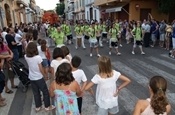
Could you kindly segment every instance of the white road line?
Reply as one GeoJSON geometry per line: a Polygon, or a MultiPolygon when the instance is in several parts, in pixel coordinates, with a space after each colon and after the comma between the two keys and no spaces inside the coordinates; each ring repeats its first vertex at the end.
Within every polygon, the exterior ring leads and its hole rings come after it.
{"type": "MultiPolygon", "coordinates": [[[[135,59],[133,59],[129,61],[135,62],[133,63],[139,66],[137,67],[142,67],[147,70],[156,74],[160,75],[164,77],[168,80],[170,80],[168,81],[175,85],[175,79],[174,75],[172,75],[166,72],[155,67],[151,65],[149,65],[146,63],[142,61],[135,59]]],[[[174,102],[175,94],[175,93],[170,93],[170,90],[169,92],[168,90],[169,93],[167,93],[167,96],[171,104],[173,104],[175,107],[175,100],[174,102]]]]}
{"type": "Polygon", "coordinates": [[[131,59],[130,61],[137,65],[139,66],[137,67],[141,67],[151,72],[154,72],[156,74],[161,75],[167,79],[168,80],[170,80],[168,81],[175,85],[175,76],[166,72],[155,67],[151,65],[147,65],[149,64],[142,61],[135,59],[131,59]]]}
{"type": "Polygon", "coordinates": [[[175,70],[175,64],[171,63],[161,59],[156,58],[151,56],[152,57],[148,57],[148,59],[154,62],[158,63],[171,69],[175,70]]]}
{"type": "Polygon", "coordinates": [[[171,60],[175,61],[175,59],[169,57],[168,54],[161,54],[161,56],[171,60]]]}
{"type": "MultiPolygon", "coordinates": [[[[134,70],[122,63],[118,61],[111,64],[113,65],[113,66],[121,72],[128,76],[138,83],[146,88],[148,87],[148,85],[149,81],[147,77],[143,76],[143,75],[138,73],[134,70]]],[[[175,100],[174,102],[175,98],[175,93],[171,93],[170,90],[167,90],[167,95],[169,102],[175,106],[175,100]]],[[[146,65],[141,65],[137,67],[143,66],[147,66],[148,64],[146,65]]],[[[156,72],[155,70],[157,69],[155,69],[151,70],[156,72]]]]}

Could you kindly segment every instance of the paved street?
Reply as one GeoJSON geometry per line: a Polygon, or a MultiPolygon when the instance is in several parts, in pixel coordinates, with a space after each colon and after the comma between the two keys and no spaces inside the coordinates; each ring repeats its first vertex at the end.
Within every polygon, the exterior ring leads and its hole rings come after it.
{"type": "MultiPolygon", "coordinates": [[[[122,90],[119,95],[119,106],[120,112],[116,115],[131,115],[133,111],[134,106],[138,99],[145,99],[149,97],[148,82],[151,77],[155,75],[160,75],[165,77],[168,82],[168,88],[167,95],[170,102],[172,106],[172,111],[170,115],[175,115],[175,89],[174,91],[175,83],[175,60],[168,57],[168,52],[163,49],[157,48],[144,48],[146,55],[141,55],[139,50],[137,48],[134,55],[131,54],[132,44],[127,45],[123,42],[123,46],[124,47],[120,48],[121,56],[116,56],[113,52],[110,57],[112,62],[113,68],[119,71],[123,74],[127,76],[132,80],[131,84],[122,90]]],[[[26,93],[22,93],[21,88],[17,90],[12,94],[7,94],[3,93],[3,96],[7,98],[7,106],[0,108],[0,115],[54,115],[54,112],[45,112],[44,110],[36,114],[34,110],[34,105],[32,93],[30,86],[26,93]]],[[[82,61],[81,67],[85,72],[89,81],[97,71],[97,57],[94,52],[93,58],[89,56],[89,44],[87,40],[85,42],[87,49],[80,48],[76,51],[74,44],[68,46],[72,55],[77,55],[81,57],[83,62],[82,61]]],[[[94,102],[94,98],[88,93],[86,93],[83,99],[83,107],[82,111],[83,111],[82,115],[96,115],[97,107],[94,102]]],[[[99,49],[100,55],[108,55],[108,50],[107,45],[109,44],[104,43],[104,47],[99,49]]],[[[19,81],[16,77],[15,82],[19,84],[19,81]]],[[[20,60],[25,63],[24,59],[20,60]]],[[[119,80],[116,84],[120,84],[119,80]]],[[[95,91],[96,86],[93,90],[95,91]]]]}

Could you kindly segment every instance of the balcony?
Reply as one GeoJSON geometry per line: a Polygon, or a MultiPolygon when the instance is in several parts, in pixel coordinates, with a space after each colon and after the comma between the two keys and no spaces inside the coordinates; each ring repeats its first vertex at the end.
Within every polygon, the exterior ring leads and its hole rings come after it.
{"type": "Polygon", "coordinates": [[[115,3],[128,2],[129,4],[130,0],[95,0],[94,3],[95,6],[99,6],[112,4],[115,3]]]}
{"type": "Polygon", "coordinates": [[[23,4],[24,8],[25,7],[29,6],[22,0],[16,0],[17,6],[18,4],[21,8],[23,4]]]}

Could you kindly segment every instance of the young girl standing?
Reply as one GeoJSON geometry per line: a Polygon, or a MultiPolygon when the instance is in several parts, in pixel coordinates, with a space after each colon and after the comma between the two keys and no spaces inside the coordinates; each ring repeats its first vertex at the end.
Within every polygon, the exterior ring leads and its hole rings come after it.
{"type": "Polygon", "coordinates": [[[50,98],[49,93],[47,86],[43,77],[45,77],[45,76],[42,66],[42,60],[41,56],[38,55],[38,51],[36,43],[32,42],[30,42],[27,47],[26,50],[25,60],[26,60],[29,67],[29,78],[30,80],[33,93],[36,107],[36,112],[40,111],[42,107],[42,103],[40,91],[42,91],[43,95],[43,98],[46,112],[47,111],[52,110],[56,107],[52,106],[51,106],[50,102],[50,98]]]}
{"type": "Polygon", "coordinates": [[[99,108],[98,109],[97,115],[102,115],[115,114],[119,111],[118,106],[118,97],[119,91],[130,83],[130,79],[129,79],[123,75],[121,75],[121,73],[117,71],[112,69],[112,67],[111,63],[110,58],[105,56],[102,56],[98,58],[98,65],[99,73],[94,76],[91,80],[91,81],[85,88],[85,90],[87,90],[93,86],[95,84],[97,84],[96,98],[96,102],[99,108]],[[118,79],[123,81],[124,82],[117,87],[116,86],[116,82],[118,79]]]}
{"type": "Polygon", "coordinates": [[[56,77],[55,81],[52,82],[50,86],[50,95],[52,98],[53,96],[55,100],[56,110],[56,115],[80,115],[78,108],[77,101],[77,96],[80,96],[82,92],[78,84],[75,80],[72,74],[72,69],[70,64],[68,63],[62,63],[58,68],[56,72],[56,77]]]}

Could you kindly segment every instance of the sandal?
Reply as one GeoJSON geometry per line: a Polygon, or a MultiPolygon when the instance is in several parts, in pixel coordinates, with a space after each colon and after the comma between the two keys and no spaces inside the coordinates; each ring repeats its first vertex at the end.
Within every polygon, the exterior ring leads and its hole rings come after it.
{"type": "Polygon", "coordinates": [[[41,107],[39,107],[34,109],[36,110],[34,111],[39,112],[41,109],[41,107]]]}
{"type": "Polygon", "coordinates": [[[6,90],[6,93],[11,94],[14,92],[12,90],[8,90],[7,92],[6,90]]]}
{"type": "Polygon", "coordinates": [[[50,111],[56,108],[56,107],[52,105],[46,108],[45,107],[45,111],[50,111]]]}
{"type": "Polygon", "coordinates": [[[0,105],[0,107],[3,107],[7,104],[5,102],[1,102],[0,105]]]}
{"type": "Polygon", "coordinates": [[[18,88],[18,86],[14,86],[11,88],[16,89],[18,88]]]}
{"type": "Polygon", "coordinates": [[[5,98],[1,98],[0,101],[5,101],[7,99],[5,98]]]}

